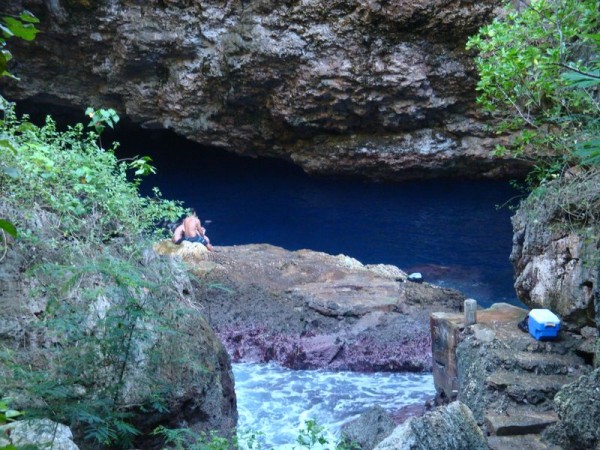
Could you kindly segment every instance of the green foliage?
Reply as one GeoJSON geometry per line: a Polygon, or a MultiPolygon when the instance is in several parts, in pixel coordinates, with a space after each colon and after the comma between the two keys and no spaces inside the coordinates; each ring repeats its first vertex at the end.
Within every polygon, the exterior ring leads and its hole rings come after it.
{"type": "Polygon", "coordinates": [[[28,11],[24,11],[17,16],[4,16],[0,17],[0,77],[7,76],[15,78],[8,70],[8,64],[12,58],[12,54],[6,47],[6,41],[11,38],[18,38],[29,41],[34,39],[38,31],[35,25],[40,21],[28,11]]]}
{"type": "Polygon", "coordinates": [[[361,447],[351,442],[345,440],[335,443],[330,442],[326,436],[325,428],[314,419],[309,419],[304,423],[304,427],[300,429],[300,431],[296,441],[300,446],[300,448],[313,449],[349,450],[357,450],[361,447]]]}
{"type": "MultiPolygon", "coordinates": [[[[214,432],[204,433],[206,432],[197,433],[187,429],[170,429],[159,425],[152,434],[162,436],[165,440],[165,444],[176,450],[229,450],[233,449],[256,450],[261,450],[260,434],[249,432],[243,433],[241,437],[225,438],[214,432]]],[[[315,419],[309,419],[304,423],[304,427],[300,429],[296,442],[300,447],[296,448],[331,450],[359,450],[360,446],[344,440],[337,443],[330,443],[325,432],[325,427],[319,425],[315,419]]]]}
{"type": "Polygon", "coordinates": [[[600,17],[597,0],[534,0],[517,12],[508,4],[505,16],[482,28],[478,34],[469,39],[467,48],[479,51],[476,62],[480,77],[477,87],[479,94],[478,103],[501,119],[497,132],[518,131],[522,133],[509,150],[517,156],[528,157],[533,152],[540,165],[548,154],[552,160],[557,155],[570,165],[574,156],[587,163],[595,163],[597,155],[590,158],[589,143],[594,143],[598,135],[598,114],[600,107],[597,88],[599,65],[597,28],[600,17]]]}
{"type": "MultiPolygon", "coordinates": [[[[7,398],[2,398],[0,401],[0,426],[5,425],[8,423],[21,419],[24,415],[23,413],[11,408],[10,406],[11,399],[7,398]]],[[[10,434],[4,430],[0,430],[0,450],[41,450],[37,445],[28,445],[17,447],[13,444],[10,434]]]]}
{"type": "Polygon", "coordinates": [[[261,448],[256,438],[256,434],[248,433],[240,439],[236,436],[232,438],[226,438],[221,436],[215,432],[203,432],[197,433],[185,428],[177,429],[171,429],[161,426],[154,430],[153,435],[163,436],[165,444],[175,450],[229,450],[233,449],[258,450],[261,448]]]}
{"type": "Polygon", "coordinates": [[[3,425],[9,422],[11,422],[22,416],[22,412],[13,409],[9,407],[10,399],[6,398],[2,398],[0,401],[0,425],[3,425]]]}
{"type": "MultiPolygon", "coordinates": [[[[15,226],[10,222],[6,220],[2,219],[0,219],[0,230],[1,230],[10,235],[14,237],[17,237],[17,230],[15,226]]],[[[3,236],[0,236],[0,242],[5,239],[3,236]]]]}
{"type": "Polygon", "coordinates": [[[315,419],[310,419],[305,422],[304,427],[306,428],[301,428],[299,436],[297,438],[297,442],[301,447],[309,449],[316,448],[318,444],[318,446],[322,446],[328,443],[328,441],[324,435],[325,428],[317,423],[315,419]]]}
{"type": "Polygon", "coordinates": [[[113,128],[120,120],[118,115],[115,110],[111,108],[107,109],[99,109],[95,110],[91,107],[88,107],[85,112],[86,115],[90,117],[91,121],[89,122],[88,126],[94,128],[98,134],[102,134],[106,126],[113,128]]]}
{"type": "MultiPolygon", "coordinates": [[[[138,261],[150,238],[157,233],[156,222],[174,220],[185,212],[179,203],[162,199],[158,190],[152,198],[140,196],[136,180],[145,173],[144,164],[150,164],[146,158],[130,163],[118,160],[113,151],[100,148],[96,131],[86,132],[80,123],[61,132],[49,117],[41,128],[16,115],[8,106],[0,123],[0,194],[3,211],[26,211],[13,216],[20,231],[16,244],[24,248],[33,264],[37,255],[43,254],[46,261],[31,268],[29,274],[41,288],[30,297],[44,300],[46,308],[30,326],[32,335],[43,336],[43,347],[34,345],[14,352],[4,348],[0,357],[4,389],[19,394],[33,417],[45,417],[70,425],[80,439],[92,445],[130,447],[139,432],[131,421],[131,410],[164,411],[171,387],[150,376],[140,379],[141,365],[160,364],[164,347],[159,338],[167,342],[178,333],[178,320],[190,312],[183,305],[169,309],[168,299],[173,298],[171,273],[153,273],[138,261]],[[142,403],[130,404],[132,378],[136,380],[142,403]]],[[[178,348],[181,360],[189,357],[184,348],[178,348]]],[[[187,360],[179,365],[194,373],[187,360]]],[[[7,231],[14,235],[16,230],[4,223],[7,231]]]]}
{"type": "Polygon", "coordinates": [[[158,191],[150,198],[139,195],[137,183],[131,183],[128,179],[128,171],[134,168],[136,178],[151,171],[148,159],[140,158],[128,163],[117,159],[113,150],[104,150],[96,142],[97,136],[94,132],[86,133],[82,125],[78,124],[63,131],[58,131],[55,124],[49,117],[44,126],[38,127],[28,122],[26,117],[19,120],[9,108],[0,124],[0,134],[9,145],[0,146],[0,154],[3,165],[19,175],[16,179],[5,172],[0,174],[0,191],[5,198],[21,204],[36,205],[57,215],[60,220],[58,227],[65,238],[101,242],[118,235],[130,242],[135,241],[141,235],[154,233],[157,222],[175,220],[185,212],[178,202],[163,200],[158,191]]]}
{"type": "MultiPolygon", "coordinates": [[[[24,11],[18,16],[4,16],[0,17],[0,77],[8,76],[12,78],[16,78],[8,71],[8,63],[12,58],[12,54],[6,47],[6,40],[10,38],[14,37],[29,41],[34,39],[38,31],[35,25],[40,21],[28,11],[24,11]]],[[[12,223],[4,219],[0,219],[0,230],[2,233],[0,242],[6,244],[5,234],[7,233],[16,237],[16,229],[12,223]]],[[[0,155],[2,155],[2,151],[14,150],[11,140],[5,136],[0,134],[0,155]]],[[[0,172],[10,176],[17,176],[13,169],[7,166],[0,160],[0,172]]],[[[7,102],[1,94],[0,97],[0,110],[5,110],[7,102]]]]}

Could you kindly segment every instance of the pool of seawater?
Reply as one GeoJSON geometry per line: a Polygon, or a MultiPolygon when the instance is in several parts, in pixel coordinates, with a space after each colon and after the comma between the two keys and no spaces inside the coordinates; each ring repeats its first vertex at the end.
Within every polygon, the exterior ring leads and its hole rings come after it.
{"type": "Polygon", "coordinates": [[[340,426],[357,417],[371,406],[378,405],[392,413],[403,407],[423,403],[434,395],[435,391],[431,374],[389,373],[379,373],[365,374],[349,372],[305,371],[294,371],[274,365],[260,364],[233,364],[238,405],[239,421],[238,428],[243,439],[244,431],[260,432],[261,449],[293,449],[301,428],[305,428],[306,420],[314,420],[325,428],[324,436],[331,443],[338,442],[340,426]]]}
{"type": "MultiPolygon", "coordinates": [[[[303,248],[351,256],[366,264],[386,263],[395,265],[408,272],[420,271],[428,281],[459,289],[485,306],[501,301],[520,305],[513,290],[513,271],[508,259],[511,250],[512,234],[509,208],[498,208],[518,195],[507,181],[434,180],[388,184],[311,178],[295,167],[277,161],[257,160],[212,152],[175,137],[146,140],[137,136],[132,140],[123,142],[129,153],[152,156],[159,173],[145,182],[144,187],[158,186],[167,198],[182,200],[186,207],[195,207],[214,245],[268,243],[292,250],[303,248]]],[[[434,393],[431,374],[363,374],[344,372],[292,371],[275,366],[235,364],[234,369],[241,429],[263,432],[263,448],[292,449],[300,428],[310,418],[326,427],[330,441],[334,441],[341,425],[376,404],[391,410],[422,403],[434,393]]]]}
{"type": "Polygon", "coordinates": [[[154,139],[139,137],[121,144],[129,153],[151,155],[158,170],[157,175],[148,178],[144,187],[158,186],[167,198],[182,200],[186,206],[196,208],[213,243],[217,245],[231,245],[255,243],[270,243],[290,250],[307,249],[351,256],[366,264],[380,263],[393,264],[406,271],[423,273],[426,280],[459,289],[485,306],[500,301],[518,304],[513,287],[513,270],[508,259],[511,250],[512,232],[509,207],[498,208],[518,194],[506,181],[429,180],[389,184],[347,180],[320,179],[307,176],[298,168],[280,161],[251,159],[209,150],[173,136],[154,139]]]}

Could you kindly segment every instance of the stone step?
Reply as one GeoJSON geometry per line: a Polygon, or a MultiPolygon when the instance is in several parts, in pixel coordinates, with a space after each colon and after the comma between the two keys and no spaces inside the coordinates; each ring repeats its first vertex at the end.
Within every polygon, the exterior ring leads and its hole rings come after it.
{"type": "Polygon", "coordinates": [[[545,443],[541,440],[540,436],[536,434],[529,435],[509,436],[488,436],[488,443],[490,450],[563,450],[561,447],[545,443]]]}
{"type": "Polygon", "coordinates": [[[491,435],[502,436],[537,434],[544,430],[546,427],[555,423],[559,420],[558,416],[555,412],[551,411],[546,412],[520,408],[510,408],[504,413],[494,413],[490,412],[485,414],[485,423],[488,431],[491,435]]]}
{"type": "Polygon", "coordinates": [[[515,352],[503,352],[497,356],[503,368],[508,369],[518,369],[539,374],[546,374],[550,375],[555,374],[564,374],[574,373],[580,370],[582,366],[585,366],[585,361],[576,355],[572,354],[567,354],[563,355],[523,351],[517,351],[515,352]]]}
{"type": "Polygon", "coordinates": [[[486,378],[486,384],[488,388],[506,393],[514,402],[536,405],[553,399],[554,396],[562,386],[575,381],[576,377],[567,375],[551,375],[522,372],[515,372],[501,369],[494,372],[486,378]]]}

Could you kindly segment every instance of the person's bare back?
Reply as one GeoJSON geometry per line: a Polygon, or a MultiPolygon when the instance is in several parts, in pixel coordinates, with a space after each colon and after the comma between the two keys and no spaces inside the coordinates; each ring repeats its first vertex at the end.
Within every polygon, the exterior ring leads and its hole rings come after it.
{"type": "Polygon", "coordinates": [[[202,231],[201,223],[197,216],[193,212],[192,215],[185,218],[183,222],[184,232],[186,238],[193,238],[199,235],[204,236],[203,229],[202,231]]]}
{"type": "Polygon", "coordinates": [[[199,242],[206,246],[209,251],[214,251],[214,247],[211,245],[210,240],[205,234],[205,229],[201,225],[201,223],[194,210],[192,210],[189,216],[184,219],[182,225],[184,233],[184,239],[191,242],[199,242]]]}

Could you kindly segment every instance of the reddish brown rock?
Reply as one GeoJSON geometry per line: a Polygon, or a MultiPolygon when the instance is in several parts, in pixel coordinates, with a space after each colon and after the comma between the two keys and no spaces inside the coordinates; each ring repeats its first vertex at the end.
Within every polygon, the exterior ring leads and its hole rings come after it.
{"type": "MultiPolygon", "coordinates": [[[[427,325],[429,313],[435,310],[457,311],[465,297],[455,290],[406,281],[406,274],[396,267],[387,265],[364,265],[352,258],[342,255],[335,256],[307,250],[291,252],[269,244],[217,247],[216,253],[198,252],[194,259],[186,260],[192,270],[209,267],[197,286],[196,293],[208,319],[226,345],[234,360],[260,362],[274,361],[291,368],[321,368],[362,371],[422,371],[431,369],[431,342],[427,325]],[[222,289],[209,288],[218,284],[222,289]]],[[[172,254],[172,244],[166,243],[165,253],[172,254]]],[[[187,250],[180,250],[187,255],[192,254],[187,250]]]]}

